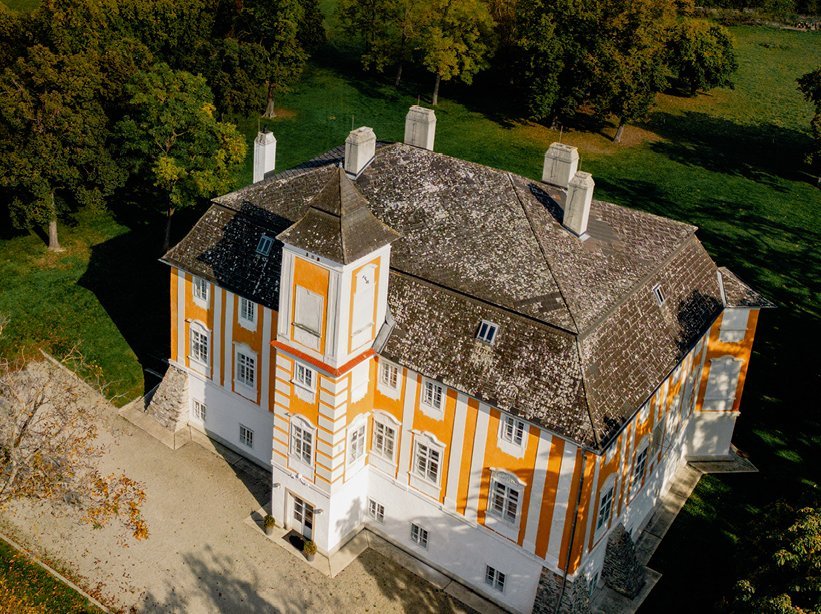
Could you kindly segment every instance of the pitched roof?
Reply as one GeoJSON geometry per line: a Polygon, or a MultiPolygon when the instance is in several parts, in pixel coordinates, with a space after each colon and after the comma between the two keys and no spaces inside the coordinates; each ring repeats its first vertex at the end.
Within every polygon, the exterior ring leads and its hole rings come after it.
{"type": "Polygon", "coordinates": [[[320,191],[310,202],[308,210],[297,222],[276,237],[281,241],[306,250],[339,263],[348,264],[399,238],[398,234],[374,216],[368,207],[368,202],[341,167],[334,172],[320,191]]]}
{"type": "Polygon", "coordinates": [[[722,277],[723,286],[727,307],[734,307],[763,308],[772,308],[776,305],[754,290],[731,271],[725,267],[718,267],[722,277]]]}
{"type": "Polygon", "coordinates": [[[367,246],[393,240],[388,301],[394,322],[380,337],[379,349],[387,358],[591,448],[601,448],[655,390],[713,322],[723,306],[716,267],[695,236],[694,226],[597,200],[591,206],[588,241],[581,241],[561,226],[563,191],[520,176],[407,145],[379,143],[372,163],[352,182],[337,167],[345,152],[340,147],[308,163],[219,198],[186,239],[166,255],[166,261],[217,281],[228,280],[233,290],[276,309],[276,282],[263,270],[227,272],[242,267],[230,254],[253,249],[255,233],[240,239],[216,211],[229,211],[281,233],[282,239],[335,259],[354,258],[367,246]],[[497,340],[490,346],[474,339],[481,318],[500,324],[497,340]],[[350,214],[360,215],[349,228],[365,220],[366,238],[360,248],[358,233],[345,234],[343,219],[350,214]],[[667,300],[659,306],[651,289],[660,282],[667,300]],[[242,243],[230,249],[221,242],[242,243]]]}

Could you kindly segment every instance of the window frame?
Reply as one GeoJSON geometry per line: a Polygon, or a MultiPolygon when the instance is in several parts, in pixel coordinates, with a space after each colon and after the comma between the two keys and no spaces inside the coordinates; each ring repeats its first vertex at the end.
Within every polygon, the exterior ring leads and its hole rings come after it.
{"type": "Polygon", "coordinates": [[[250,300],[240,296],[239,298],[238,313],[238,322],[242,327],[252,331],[255,331],[257,327],[258,314],[259,310],[256,302],[250,300]],[[250,305],[252,318],[246,317],[245,312],[250,305]]]}
{"type": "Polygon", "coordinates": [[[188,354],[189,364],[200,366],[207,374],[210,369],[211,347],[211,331],[202,323],[198,321],[191,321],[189,327],[189,343],[188,354]],[[204,346],[205,353],[204,357],[195,352],[195,334],[204,338],[204,343],[198,343],[200,347],[204,346]]]}
{"type": "Polygon", "coordinates": [[[301,285],[295,284],[294,299],[293,329],[294,341],[310,349],[319,350],[325,316],[324,312],[325,308],[325,300],[323,296],[301,285]],[[316,301],[318,309],[318,321],[315,329],[301,317],[305,315],[304,304],[306,300],[316,301]]]}
{"type": "Polygon", "coordinates": [[[410,477],[410,484],[417,490],[439,501],[441,495],[443,463],[446,446],[431,434],[426,432],[413,431],[414,437],[411,460],[410,477]],[[436,466],[435,482],[430,479],[430,467],[434,462],[436,466]],[[423,473],[419,471],[420,459],[424,461],[425,469],[423,473]],[[421,448],[425,448],[428,452],[421,458],[421,448]],[[435,453],[436,461],[432,460],[435,453]]]}
{"type": "Polygon", "coordinates": [[[366,454],[367,442],[367,431],[366,429],[367,423],[363,416],[360,416],[351,423],[348,428],[347,441],[347,450],[346,459],[348,467],[352,467],[364,464],[366,454]]]}
{"type": "Polygon", "coordinates": [[[709,366],[702,405],[702,411],[729,412],[734,411],[735,402],[738,395],[738,389],[745,361],[730,354],[710,358],[706,366],[709,366]],[[728,387],[726,395],[719,395],[721,383],[717,381],[720,376],[728,377],[728,387]],[[730,371],[715,376],[718,369],[730,371]]]}
{"type": "Polygon", "coordinates": [[[316,456],[316,427],[302,416],[296,415],[291,417],[289,427],[289,438],[288,455],[290,462],[296,469],[300,469],[307,474],[312,474],[316,456]],[[306,445],[308,448],[308,459],[306,459],[305,451],[306,445]],[[298,436],[297,430],[302,435],[298,436]]]}
{"type": "Polygon", "coordinates": [[[631,494],[635,496],[641,489],[646,476],[649,458],[649,436],[645,435],[636,450],[635,458],[631,474],[631,494]],[[641,465],[641,472],[637,471],[641,465]]]}
{"type": "Polygon", "coordinates": [[[239,443],[244,446],[250,449],[254,449],[254,431],[245,425],[239,422],[239,443]]]}
{"type": "Polygon", "coordinates": [[[605,480],[600,491],[594,529],[594,540],[597,541],[600,537],[609,527],[613,511],[613,504],[615,501],[615,475],[611,475],[605,480]],[[604,515],[604,507],[607,506],[607,513],[604,515]]]}
{"type": "Polygon", "coordinates": [[[378,363],[377,389],[384,395],[393,399],[399,399],[401,388],[401,367],[393,362],[384,359],[380,357],[378,363]],[[389,374],[387,378],[384,377],[386,370],[390,375],[391,371],[395,377],[391,378],[389,374]],[[389,382],[393,379],[393,385],[389,382]]]}
{"type": "Polygon", "coordinates": [[[445,386],[435,380],[423,376],[422,383],[422,389],[420,395],[420,408],[426,415],[440,419],[444,416],[444,409],[447,393],[445,386]],[[435,390],[439,390],[438,399],[438,406],[433,404],[437,395],[435,390]],[[431,392],[431,399],[427,400],[429,386],[435,392],[431,392]]]}
{"type": "Polygon", "coordinates": [[[235,391],[255,401],[257,394],[258,372],[258,360],[257,353],[253,351],[250,347],[244,344],[235,344],[234,353],[234,387],[235,391]],[[251,378],[250,382],[240,377],[242,372],[248,373],[248,361],[252,362],[251,378]],[[246,364],[242,364],[244,359],[246,364]]]}
{"type": "Polygon", "coordinates": [[[204,278],[196,275],[192,275],[192,298],[197,305],[207,308],[210,295],[210,283],[204,278]]]}
{"type": "Polygon", "coordinates": [[[417,523],[415,522],[411,522],[410,538],[411,542],[415,544],[419,547],[426,550],[428,549],[429,539],[429,531],[417,523]]]}
{"type": "Polygon", "coordinates": [[[503,593],[505,592],[506,574],[491,566],[486,564],[485,577],[485,584],[497,591],[503,593]]]}
{"type": "Polygon", "coordinates": [[[499,325],[491,321],[482,319],[477,330],[476,339],[481,342],[485,343],[489,345],[493,345],[498,335],[500,327],[499,325]]]}
{"type": "Polygon", "coordinates": [[[207,405],[203,402],[197,399],[192,399],[191,410],[191,414],[195,420],[199,421],[200,423],[205,424],[207,417],[207,405]]]}
{"type": "Polygon", "coordinates": [[[295,361],[294,364],[294,371],[292,381],[292,383],[312,393],[316,392],[316,387],[317,371],[301,362],[295,361]],[[307,382],[305,375],[307,374],[310,375],[307,382]]]}
{"type": "Polygon", "coordinates": [[[725,343],[742,343],[746,337],[749,324],[749,320],[750,310],[745,308],[729,307],[725,307],[722,315],[722,319],[719,331],[719,341],[725,343]]]}
{"type": "Polygon", "coordinates": [[[529,433],[529,428],[527,423],[519,418],[502,411],[502,415],[499,421],[498,434],[498,447],[507,454],[515,458],[523,458],[527,445],[529,433]]]}
{"type": "Polygon", "coordinates": [[[269,256],[274,243],[274,239],[266,234],[264,232],[260,237],[256,248],[255,253],[264,257],[269,256]]]}
{"type": "Polygon", "coordinates": [[[384,504],[381,503],[372,498],[368,498],[368,516],[372,519],[381,524],[384,524],[384,515],[385,511],[384,504]]]}
{"type": "Polygon", "coordinates": [[[490,468],[490,481],[486,506],[485,524],[489,528],[509,539],[517,542],[521,523],[526,485],[520,478],[511,472],[499,469],[490,468]],[[502,498],[501,510],[497,509],[498,494],[501,490],[502,498]],[[514,517],[510,517],[510,508],[511,503],[515,506],[514,517]],[[515,497],[511,497],[511,493],[515,493],[515,497]]]}
{"type": "Polygon", "coordinates": [[[661,282],[655,284],[652,288],[652,292],[655,298],[656,302],[658,306],[662,306],[666,301],[666,297],[663,290],[661,282]]]}

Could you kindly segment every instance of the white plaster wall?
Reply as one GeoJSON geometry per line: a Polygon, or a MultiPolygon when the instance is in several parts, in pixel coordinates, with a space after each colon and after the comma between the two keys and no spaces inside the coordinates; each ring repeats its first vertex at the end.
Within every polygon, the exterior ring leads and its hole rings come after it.
{"type": "Polygon", "coordinates": [[[369,481],[369,467],[364,467],[340,486],[332,485],[332,497],[327,519],[322,519],[327,522],[327,551],[334,552],[358,532],[367,513],[369,481]]]}
{"type": "Polygon", "coordinates": [[[267,468],[271,469],[273,426],[273,415],[255,404],[215,384],[209,380],[205,380],[189,373],[189,398],[204,402],[207,408],[205,425],[189,416],[189,425],[224,443],[240,454],[267,468]],[[239,427],[240,423],[254,431],[254,446],[252,450],[239,442],[239,427]]]}
{"type": "Polygon", "coordinates": [[[722,457],[729,454],[732,437],[738,412],[726,411],[728,412],[696,412],[693,416],[689,425],[687,457],[691,458],[712,457],[722,457]]]}
{"type": "Polygon", "coordinates": [[[439,503],[398,484],[377,470],[370,469],[370,496],[386,507],[384,524],[373,520],[365,513],[365,525],[419,558],[457,578],[478,592],[519,612],[530,612],[535,598],[543,562],[508,540],[494,534],[490,530],[468,523],[462,518],[444,511],[439,503]],[[485,565],[489,565],[506,574],[505,593],[498,592],[484,583],[485,565]],[[423,549],[410,540],[411,522],[416,523],[429,532],[428,549],[423,549]]]}

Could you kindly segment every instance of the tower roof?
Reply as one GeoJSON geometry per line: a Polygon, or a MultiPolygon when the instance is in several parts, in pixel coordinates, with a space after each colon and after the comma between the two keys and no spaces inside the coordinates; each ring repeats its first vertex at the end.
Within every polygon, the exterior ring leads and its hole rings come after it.
{"type": "Polygon", "coordinates": [[[319,192],[310,202],[308,210],[297,222],[276,237],[283,242],[308,251],[333,261],[345,264],[352,262],[399,238],[399,234],[372,214],[366,199],[342,168],[338,168],[319,192]]]}

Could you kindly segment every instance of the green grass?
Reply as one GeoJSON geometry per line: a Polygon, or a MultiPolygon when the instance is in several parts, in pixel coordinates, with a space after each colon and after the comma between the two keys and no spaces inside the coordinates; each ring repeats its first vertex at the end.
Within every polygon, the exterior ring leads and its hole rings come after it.
{"type": "MultiPolygon", "coordinates": [[[[17,607],[28,606],[47,612],[76,613],[95,613],[101,611],[79,594],[20,553],[0,538],[0,580],[4,585],[4,589],[18,601],[17,607]]],[[[0,610],[13,612],[11,603],[0,604],[0,610]]],[[[6,600],[11,597],[6,593],[6,600]]]]}
{"type": "MultiPolygon", "coordinates": [[[[762,471],[758,475],[712,476],[702,481],[650,564],[664,574],[646,604],[645,611],[661,610],[669,603],[686,604],[689,611],[709,610],[729,589],[744,565],[735,555],[751,518],[771,500],[816,497],[819,475],[810,460],[820,444],[815,394],[819,305],[819,261],[821,194],[802,170],[802,156],[810,144],[809,125],[812,111],[796,90],[795,79],[821,63],[821,34],[738,26],[733,28],[740,66],[734,90],[717,90],[693,99],[661,95],[657,109],[643,125],[628,128],[622,147],[610,142],[613,126],[564,131],[562,141],[579,146],[583,169],[593,173],[598,197],[696,224],[703,244],[720,264],[726,265],[779,305],[777,310],[763,312],[734,440],[762,471]]],[[[117,206],[115,215],[82,213],[73,227],[61,227],[64,255],[46,255],[42,239],[30,234],[0,241],[0,312],[12,317],[6,337],[0,341],[0,354],[8,355],[19,347],[60,349],[77,342],[88,358],[101,365],[115,392],[128,396],[143,391],[142,367],[168,353],[168,273],[156,261],[162,220],[141,220],[117,206]]],[[[278,140],[278,169],[290,167],[343,142],[351,126],[370,125],[380,139],[401,140],[406,107],[429,96],[432,84],[427,75],[409,71],[409,81],[397,92],[386,78],[363,75],[343,46],[321,53],[292,92],[279,96],[279,117],[269,123],[278,140]]],[[[560,135],[542,126],[502,118],[504,95],[479,82],[473,90],[444,83],[438,114],[436,150],[534,177],[540,176],[543,152],[560,135]]],[[[250,143],[258,128],[256,117],[238,121],[250,143]]],[[[197,211],[175,222],[178,236],[196,219],[197,211]]],[[[250,156],[239,183],[250,181],[250,156]]],[[[330,12],[334,0],[324,0],[323,7],[330,12]]]]}

